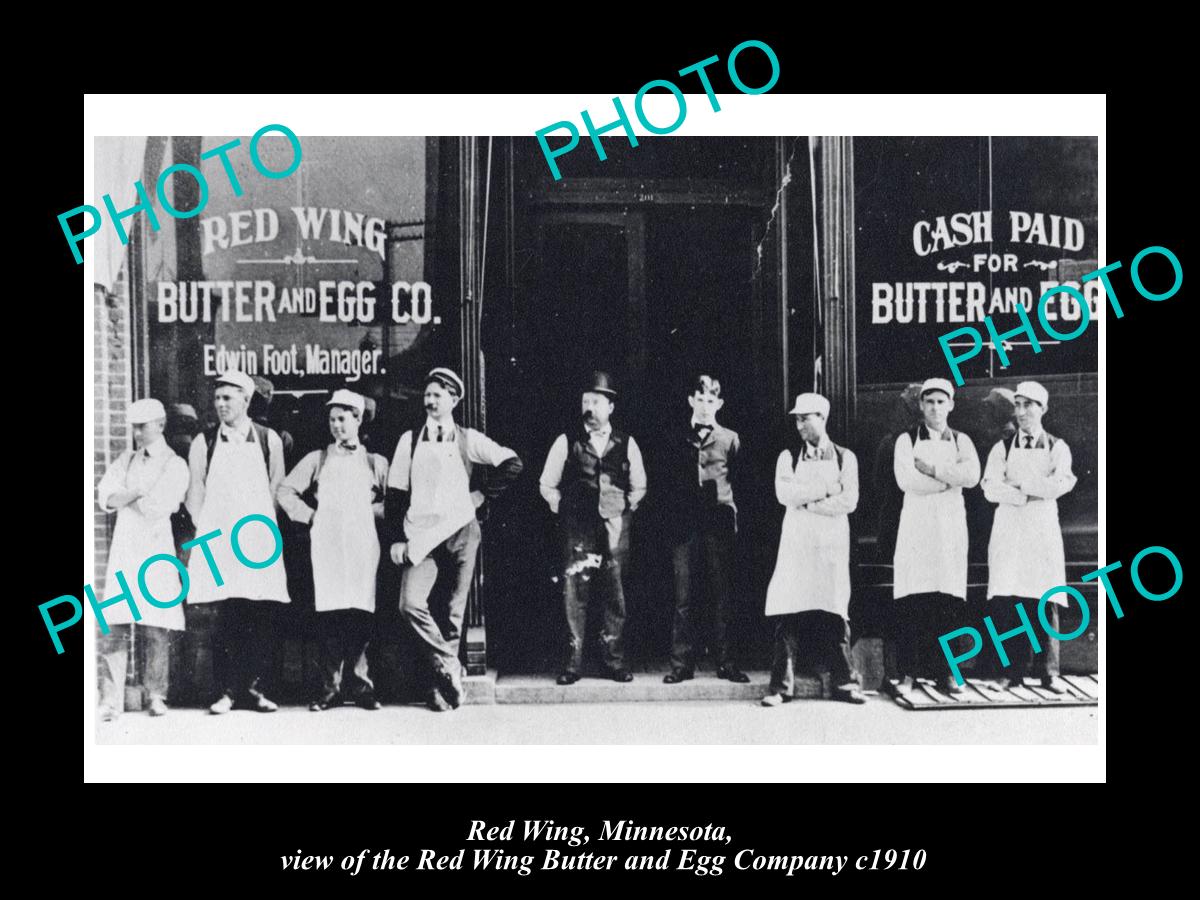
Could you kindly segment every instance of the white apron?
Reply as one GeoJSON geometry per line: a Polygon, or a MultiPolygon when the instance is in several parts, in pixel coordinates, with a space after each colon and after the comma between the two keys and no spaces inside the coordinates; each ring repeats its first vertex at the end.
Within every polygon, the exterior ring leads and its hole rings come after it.
{"type": "MultiPolygon", "coordinates": [[[[133,503],[118,511],[106,569],[104,599],[110,599],[122,593],[115,572],[122,571],[141,616],[138,624],[176,630],[185,629],[183,601],[167,609],[156,607],[145,600],[137,579],[140,568],[146,559],[158,554],[176,555],[169,513],[151,518],[142,514],[133,503]]],[[[168,466],[187,465],[177,454],[170,450],[160,455],[150,456],[143,462],[129,462],[118,489],[140,489],[147,494],[165,474],[168,466]]],[[[181,584],[178,570],[167,561],[157,561],[146,571],[146,588],[158,602],[169,602],[180,594],[181,584]]],[[[122,602],[105,608],[102,612],[107,625],[130,624],[134,622],[127,603],[122,602]]]]}
{"type": "MultiPolygon", "coordinates": [[[[831,612],[847,618],[850,595],[850,573],[849,566],[850,538],[848,515],[828,516],[789,506],[784,517],[775,569],[767,591],[765,614],[769,616],[816,610],[831,612]]],[[[837,459],[801,459],[796,464],[794,472],[797,482],[811,478],[830,482],[838,480],[840,473],[837,459]]]]}
{"type": "MultiPolygon", "coordinates": [[[[965,599],[968,567],[968,535],[962,488],[950,487],[938,493],[924,494],[905,492],[899,525],[894,560],[894,599],[921,593],[941,592],[965,599]]],[[[934,465],[952,465],[957,457],[957,443],[957,439],[916,440],[913,457],[934,465]]]]}
{"type": "MultiPolygon", "coordinates": [[[[232,551],[231,538],[234,525],[247,515],[262,515],[277,523],[266,463],[257,440],[247,439],[241,442],[222,441],[218,433],[212,458],[209,464],[202,509],[196,522],[197,537],[219,528],[222,534],[206,543],[224,583],[217,587],[200,545],[191,547],[188,568],[191,584],[188,603],[205,603],[231,598],[290,602],[282,553],[270,566],[259,569],[250,568],[237,559],[232,551]]],[[[239,531],[239,547],[246,558],[256,562],[268,559],[275,550],[276,540],[263,522],[250,522],[239,531]]]]}
{"type": "Polygon", "coordinates": [[[408,557],[414,565],[422,561],[433,549],[475,518],[475,507],[470,495],[469,480],[458,444],[454,441],[420,441],[421,431],[413,432],[414,441],[410,473],[411,500],[405,523],[405,530],[408,537],[408,557]]]}
{"type": "MultiPolygon", "coordinates": [[[[1056,499],[1029,500],[1025,505],[998,504],[989,545],[989,572],[988,597],[1009,596],[1039,598],[1050,588],[1066,584],[1065,555],[1056,499]]],[[[1015,436],[1005,464],[1005,477],[1019,482],[1027,477],[1047,477],[1053,469],[1048,445],[1026,449],[1015,446],[1015,436]]],[[[1064,593],[1059,592],[1051,600],[1061,606],[1069,605],[1064,593]]],[[[1049,444],[1044,435],[1039,438],[1040,443],[1049,444]]]]}
{"type": "Polygon", "coordinates": [[[355,608],[374,613],[376,577],[380,554],[380,548],[372,505],[375,481],[364,447],[360,446],[353,454],[328,452],[317,486],[317,506],[311,529],[311,550],[316,612],[355,608]]]}

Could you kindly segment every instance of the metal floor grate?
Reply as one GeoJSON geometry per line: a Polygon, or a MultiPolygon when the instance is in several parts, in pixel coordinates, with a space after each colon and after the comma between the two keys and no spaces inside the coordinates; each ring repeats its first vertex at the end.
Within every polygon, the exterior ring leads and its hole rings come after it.
{"type": "Polygon", "coordinates": [[[894,698],[897,705],[910,710],[943,710],[947,709],[1092,706],[1098,705],[1099,683],[1095,675],[1067,675],[1060,678],[1068,688],[1068,693],[1058,694],[1042,687],[1038,679],[1027,679],[1022,687],[1006,687],[1006,681],[976,680],[967,679],[960,694],[948,694],[937,691],[930,680],[919,679],[912,690],[903,696],[894,698]]]}

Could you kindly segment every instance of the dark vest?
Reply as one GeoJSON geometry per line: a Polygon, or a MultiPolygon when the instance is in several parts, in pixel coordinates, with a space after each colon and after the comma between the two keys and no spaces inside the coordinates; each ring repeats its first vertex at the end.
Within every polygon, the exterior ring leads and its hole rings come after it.
{"type": "Polygon", "coordinates": [[[562,503],[568,511],[576,515],[589,515],[598,512],[601,518],[607,519],[622,515],[627,510],[627,495],[630,485],[629,478],[628,437],[613,426],[607,451],[603,457],[597,457],[585,429],[571,440],[561,483],[562,503]]]}

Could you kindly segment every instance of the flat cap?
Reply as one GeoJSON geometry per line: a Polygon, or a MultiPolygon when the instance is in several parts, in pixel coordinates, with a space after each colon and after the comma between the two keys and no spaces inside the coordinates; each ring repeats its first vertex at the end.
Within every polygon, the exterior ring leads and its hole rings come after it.
{"type": "Polygon", "coordinates": [[[337,389],[326,403],[326,407],[334,405],[343,406],[357,410],[361,418],[365,405],[363,396],[359,394],[346,389],[337,389]]]}
{"type": "Polygon", "coordinates": [[[247,398],[253,397],[256,391],[256,385],[252,377],[242,372],[235,370],[229,370],[216,377],[216,384],[220,385],[225,384],[237,387],[244,391],[247,398]]]}
{"type": "Polygon", "coordinates": [[[801,393],[796,398],[793,408],[789,411],[789,415],[802,415],[812,413],[819,413],[827,420],[830,408],[830,403],[828,399],[818,393],[801,393]]]}
{"type": "Polygon", "coordinates": [[[921,387],[920,395],[922,399],[928,392],[937,390],[945,393],[951,400],[954,396],[954,388],[949,380],[942,378],[931,378],[924,381],[921,387]]]}
{"type": "Polygon", "coordinates": [[[435,382],[441,384],[444,388],[460,397],[464,396],[465,392],[464,384],[459,376],[449,368],[443,367],[435,367],[428,372],[426,383],[435,382]]]}
{"type": "Polygon", "coordinates": [[[166,412],[164,406],[159,400],[150,398],[136,400],[128,407],[127,419],[130,425],[142,424],[166,417],[166,412]]]}
{"type": "Polygon", "coordinates": [[[1048,392],[1043,386],[1036,382],[1029,381],[1019,383],[1014,394],[1039,403],[1044,409],[1048,407],[1048,401],[1049,397],[1048,392]]]}

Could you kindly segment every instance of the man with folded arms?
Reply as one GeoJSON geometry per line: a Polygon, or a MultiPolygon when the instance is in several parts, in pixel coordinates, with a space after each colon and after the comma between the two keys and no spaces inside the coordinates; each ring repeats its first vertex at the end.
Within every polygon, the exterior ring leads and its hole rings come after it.
{"type": "MultiPolygon", "coordinates": [[[[1021,603],[1030,623],[1035,622],[1040,598],[1049,589],[1066,583],[1065,554],[1056,501],[1075,487],[1071,452],[1066,442],[1047,433],[1040,424],[1049,404],[1048,391],[1036,381],[1020,382],[1013,397],[1018,429],[1013,438],[999,440],[990,450],[982,482],[985,498],[997,505],[989,547],[989,573],[988,598],[994,625],[1001,634],[1023,626],[1017,607],[1021,603]]],[[[1047,644],[1036,657],[1031,643],[1021,635],[1005,644],[1005,653],[1010,657],[1009,686],[1020,686],[1032,663],[1044,687],[1056,693],[1067,692],[1059,676],[1059,640],[1043,634],[1037,638],[1047,644]]],[[[1054,631],[1059,632],[1059,607],[1067,604],[1065,594],[1058,592],[1047,605],[1047,618],[1054,631]]]]}
{"type": "MultiPolygon", "coordinates": [[[[107,469],[97,488],[99,505],[107,512],[116,511],[117,515],[105,578],[106,600],[118,596],[122,589],[115,576],[118,571],[134,584],[144,562],[157,555],[174,556],[175,550],[170,518],[182,503],[188,488],[188,466],[165,440],[166,410],[157,399],[140,399],[130,405],[127,418],[135,438],[136,450],[124,453],[107,469]]],[[[141,616],[135,625],[128,602],[106,607],[104,618],[109,630],[98,637],[99,675],[102,720],[112,720],[123,711],[126,669],[132,640],[143,640],[146,646],[144,684],[149,697],[149,714],[158,717],[167,714],[170,632],[185,630],[182,600],[166,609],[148,602],[137,604],[141,616]]],[[[181,595],[181,583],[177,569],[166,561],[147,568],[143,591],[162,605],[181,595]]]]}

